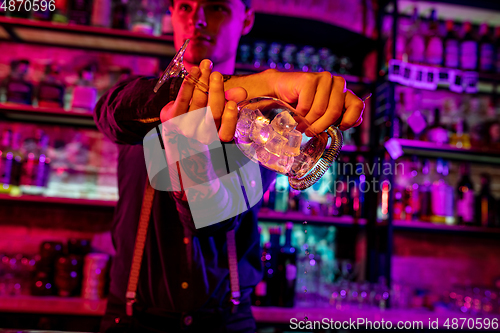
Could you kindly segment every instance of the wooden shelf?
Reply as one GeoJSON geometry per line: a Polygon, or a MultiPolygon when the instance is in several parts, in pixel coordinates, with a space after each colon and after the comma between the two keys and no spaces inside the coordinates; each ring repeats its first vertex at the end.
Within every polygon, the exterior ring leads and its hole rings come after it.
{"type": "Polygon", "coordinates": [[[366,219],[356,219],[351,216],[334,217],[328,216],[320,216],[306,215],[299,212],[285,212],[287,213],[278,212],[267,209],[261,209],[258,215],[258,219],[262,221],[283,222],[291,221],[294,222],[301,222],[306,221],[309,223],[327,224],[331,225],[344,226],[354,226],[359,225],[363,226],[366,225],[366,219]]]}
{"type": "MultiPolygon", "coordinates": [[[[306,221],[309,223],[328,224],[342,226],[366,225],[366,219],[356,219],[350,216],[335,217],[317,216],[307,215],[297,212],[289,212],[285,213],[277,212],[262,208],[258,215],[259,220],[278,222],[287,222],[285,221],[300,222],[306,221]]],[[[52,204],[61,205],[74,205],[94,207],[116,207],[116,201],[106,200],[77,199],[73,198],[48,197],[31,195],[12,196],[5,194],[0,194],[0,200],[23,202],[31,202],[52,204]]]]}
{"type": "MultiPolygon", "coordinates": [[[[426,310],[401,310],[395,309],[381,310],[374,308],[361,309],[355,308],[339,310],[332,308],[290,308],[268,307],[258,307],[252,306],[252,312],[257,322],[289,324],[291,319],[295,318],[300,321],[306,316],[312,321],[321,321],[325,318],[335,321],[355,321],[359,318],[372,321],[380,321],[391,322],[395,327],[398,321],[423,322],[424,326],[428,327],[429,317],[433,321],[438,319],[441,328],[447,318],[472,318],[471,315],[445,310],[434,312],[426,310]]],[[[23,296],[1,296],[0,301],[0,312],[11,313],[49,314],[66,315],[97,316],[104,316],[107,300],[88,300],[76,297],[67,298],[51,296],[47,297],[23,296]]],[[[482,315],[483,318],[500,318],[500,315],[482,315]]]]}
{"type": "Polygon", "coordinates": [[[402,229],[400,230],[409,229],[425,231],[433,231],[456,233],[470,234],[475,235],[481,234],[485,235],[500,236],[500,228],[493,228],[474,226],[452,225],[441,224],[421,221],[416,221],[394,220],[392,225],[397,229],[402,229]]]}
{"type": "Polygon", "coordinates": [[[4,103],[0,103],[0,113],[10,120],[20,121],[39,122],[58,124],[71,125],[96,128],[91,112],[68,110],[61,108],[44,108],[27,105],[4,103]]]}
{"type": "Polygon", "coordinates": [[[173,36],[155,36],[121,30],[88,26],[35,21],[27,19],[4,17],[0,17],[0,40],[10,41],[18,43],[21,42],[49,46],[54,46],[123,53],[135,55],[173,57],[176,51],[173,45],[173,36]]]}
{"type": "MultiPolygon", "coordinates": [[[[384,320],[386,322],[391,322],[394,329],[399,321],[406,322],[423,322],[424,328],[428,328],[429,320],[434,321],[437,319],[440,328],[445,328],[444,324],[449,317],[449,324],[453,318],[476,318],[472,315],[446,310],[442,310],[438,312],[433,312],[428,310],[400,309],[390,309],[382,310],[374,308],[360,309],[355,307],[348,309],[338,310],[334,308],[289,308],[267,307],[252,307],[253,314],[257,322],[291,324],[290,319],[295,318],[299,321],[304,320],[305,315],[311,321],[322,321],[325,317],[330,324],[330,320],[337,321],[357,322],[358,318],[371,321],[371,322],[384,320]]],[[[498,314],[482,315],[483,318],[500,318],[498,314]]]]}
{"type": "Polygon", "coordinates": [[[116,207],[116,201],[108,200],[102,200],[80,199],[72,198],[50,197],[39,196],[33,195],[29,195],[13,196],[6,194],[0,194],[0,200],[9,201],[25,202],[40,203],[55,204],[60,205],[73,205],[95,207],[116,207]]]}
{"type": "Polygon", "coordinates": [[[77,297],[62,297],[50,296],[46,297],[26,296],[0,296],[0,312],[21,313],[33,313],[50,314],[71,315],[94,316],[102,316],[105,312],[107,301],[105,300],[89,300],[77,297]]]}
{"type": "Polygon", "coordinates": [[[415,155],[447,159],[467,161],[477,163],[489,163],[500,164],[500,151],[495,151],[487,148],[483,149],[476,148],[468,149],[459,148],[446,144],[440,145],[435,143],[413,140],[392,138],[392,141],[399,144],[406,155],[415,155]]]}

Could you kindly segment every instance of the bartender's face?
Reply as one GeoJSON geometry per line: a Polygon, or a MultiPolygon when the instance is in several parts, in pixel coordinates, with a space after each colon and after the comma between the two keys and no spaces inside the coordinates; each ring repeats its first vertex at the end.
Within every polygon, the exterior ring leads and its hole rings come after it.
{"type": "Polygon", "coordinates": [[[191,39],[184,56],[185,62],[196,65],[206,58],[210,59],[215,64],[222,63],[228,61],[235,61],[236,53],[240,37],[250,31],[253,23],[253,13],[251,9],[247,10],[241,0],[173,0],[173,7],[171,7],[173,28],[174,28],[174,43],[176,48],[179,49],[187,38],[191,39]]]}

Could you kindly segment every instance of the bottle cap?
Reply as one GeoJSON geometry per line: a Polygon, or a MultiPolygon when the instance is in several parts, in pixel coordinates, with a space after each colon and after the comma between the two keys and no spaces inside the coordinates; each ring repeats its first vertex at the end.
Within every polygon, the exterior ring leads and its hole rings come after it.
{"type": "Polygon", "coordinates": [[[452,20],[447,20],[446,23],[446,27],[447,31],[453,31],[454,29],[454,21],[452,20]]]}
{"type": "Polygon", "coordinates": [[[487,35],[489,31],[489,27],[487,23],[482,23],[479,28],[479,31],[480,35],[487,35]]]}

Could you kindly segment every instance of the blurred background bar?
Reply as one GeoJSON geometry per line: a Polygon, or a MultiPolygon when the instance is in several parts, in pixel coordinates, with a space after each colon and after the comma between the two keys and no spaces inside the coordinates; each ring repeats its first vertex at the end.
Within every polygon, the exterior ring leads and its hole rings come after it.
{"type": "MultiPolygon", "coordinates": [[[[243,37],[238,48],[237,73],[256,73],[272,67],[283,71],[328,72],[346,78],[348,88],[363,98],[371,92],[361,126],[344,132],[344,146],[338,159],[319,182],[303,192],[289,188],[287,177],[279,175],[264,196],[259,221],[264,277],[251,296],[259,333],[288,331],[291,318],[312,320],[362,318],[373,320],[424,322],[439,319],[440,330],[453,328],[447,318],[487,318],[492,325],[500,319],[500,7],[498,0],[417,1],[407,0],[308,0],[253,0],[257,20],[251,33],[243,37]]],[[[10,12],[0,9],[0,330],[97,331],[106,306],[108,271],[114,252],[109,232],[118,195],[116,174],[117,148],[96,129],[91,115],[97,99],[111,86],[130,75],[158,76],[175,54],[170,13],[164,0],[56,0],[55,10],[10,12]]]]}

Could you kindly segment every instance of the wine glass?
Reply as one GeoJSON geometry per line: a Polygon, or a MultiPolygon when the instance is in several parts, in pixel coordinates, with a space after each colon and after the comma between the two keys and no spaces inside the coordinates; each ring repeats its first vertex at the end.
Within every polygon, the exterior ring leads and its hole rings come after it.
{"type": "MultiPolygon", "coordinates": [[[[310,123],[291,106],[285,102],[276,98],[265,96],[261,96],[238,103],[238,120],[234,139],[237,146],[248,158],[264,167],[284,175],[288,176],[290,186],[297,190],[303,190],[311,186],[319,180],[337,157],[342,147],[343,141],[342,133],[338,128],[341,118],[324,132],[316,133],[312,130],[310,123]]],[[[155,93],[171,77],[181,77],[191,81],[203,92],[208,93],[208,86],[195,78],[188,73],[183,64],[183,56],[189,42],[188,38],[168,66],[154,88],[155,93]]]]}

